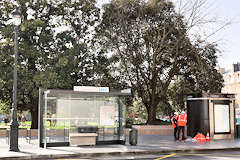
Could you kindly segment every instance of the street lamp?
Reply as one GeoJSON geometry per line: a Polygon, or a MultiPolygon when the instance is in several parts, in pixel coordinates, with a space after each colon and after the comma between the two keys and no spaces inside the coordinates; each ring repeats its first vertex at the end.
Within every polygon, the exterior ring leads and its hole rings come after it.
{"type": "Polygon", "coordinates": [[[11,112],[11,116],[10,133],[10,146],[9,151],[12,151],[19,152],[18,143],[18,128],[19,124],[17,118],[17,72],[18,46],[18,27],[21,23],[21,13],[17,7],[15,11],[12,12],[14,27],[15,36],[14,41],[14,62],[13,85],[13,100],[11,112]]]}

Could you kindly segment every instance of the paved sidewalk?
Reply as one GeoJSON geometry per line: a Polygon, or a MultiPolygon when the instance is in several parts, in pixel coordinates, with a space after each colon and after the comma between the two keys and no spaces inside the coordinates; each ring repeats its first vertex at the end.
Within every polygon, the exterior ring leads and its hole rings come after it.
{"type": "Polygon", "coordinates": [[[42,148],[38,148],[37,144],[37,140],[32,140],[30,144],[26,142],[25,138],[19,138],[19,146],[20,152],[12,152],[8,151],[9,147],[7,143],[5,138],[0,138],[0,159],[51,159],[62,158],[72,156],[72,157],[76,156],[80,156],[85,158],[88,157],[95,157],[115,155],[120,155],[143,154],[152,154],[174,152],[187,152],[204,151],[215,150],[213,151],[222,150],[240,150],[240,139],[228,140],[216,140],[201,144],[194,143],[189,139],[185,142],[177,142],[173,141],[173,136],[153,135],[139,135],[138,140],[138,145],[134,146],[129,145],[127,139],[126,145],[102,145],[92,146],[70,147],[49,147],[46,149],[42,148]]]}

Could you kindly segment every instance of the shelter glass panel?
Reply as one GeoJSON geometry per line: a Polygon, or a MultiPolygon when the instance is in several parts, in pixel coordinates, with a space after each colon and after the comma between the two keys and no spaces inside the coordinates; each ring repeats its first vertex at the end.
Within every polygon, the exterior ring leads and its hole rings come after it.
{"type": "Polygon", "coordinates": [[[125,141],[125,136],[123,132],[123,126],[125,123],[125,116],[124,118],[125,107],[122,96],[108,94],[90,93],[85,93],[70,91],[68,92],[60,90],[59,91],[51,90],[47,90],[48,92],[44,91],[40,99],[40,103],[39,109],[42,119],[40,119],[40,138],[40,142],[46,146],[49,146],[46,144],[57,143],[61,144],[70,142],[70,135],[77,133],[97,133],[97,142],[112,141],[125,141]]]}

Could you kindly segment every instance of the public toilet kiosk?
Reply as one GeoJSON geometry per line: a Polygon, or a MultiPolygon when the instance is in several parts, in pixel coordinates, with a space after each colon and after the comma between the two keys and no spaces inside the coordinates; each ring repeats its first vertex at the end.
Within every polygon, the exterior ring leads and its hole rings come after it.
{"type": "Polygon", "coordinates": [[[206,135],[208,131],[210,135],[211,140],[212,139],[229,139],[234,138],[235,126],[235,107],[234,109],[235,103],[235,98],[234,94],[208,94],[210,95],[204,94],[188,94],[187,97],[187,117],[188,121],[187,126],[187,135],[193,137],[198,133],[196,132],[201,132],[205,134],[206,135]]]}
{"type": "Polygon", "coordinates": [[[43,89],[39,90],[39,147],[62,146],[74,146],[85,145],[108,144],[125,144],[125,137],[123,129],[125,125],[125,106],[123,102],[125,97],[131,95],[130,91],[118,92],[109,92],[108,87],[80,87],[80,90],[76,89],[72,90],[65,90],[43,89]]]}

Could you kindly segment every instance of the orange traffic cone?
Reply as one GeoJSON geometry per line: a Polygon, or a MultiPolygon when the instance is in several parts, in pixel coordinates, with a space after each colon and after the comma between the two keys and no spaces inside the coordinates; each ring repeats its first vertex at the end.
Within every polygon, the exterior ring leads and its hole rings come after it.
{"type": "Polygon", "coordinates": [[[200,142],[206,142],[206,138],[205,137],[201,132],[198,137],[198,142],[202,143],[200,142]]]}
{"type": "Polygon", "coordinates": [[[210,141],[209,132],[207,132],[206,139],[206,141],[210,141]]]}

